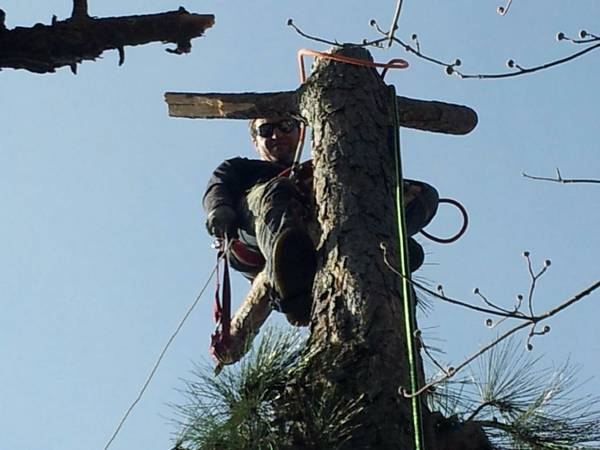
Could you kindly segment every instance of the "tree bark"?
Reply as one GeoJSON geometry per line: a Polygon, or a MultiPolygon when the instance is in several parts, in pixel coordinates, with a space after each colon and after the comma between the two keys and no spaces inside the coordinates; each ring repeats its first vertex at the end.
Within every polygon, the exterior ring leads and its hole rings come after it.
{"type": "Polygon", "coordinates": [[[5,13],[0,9],[0,68],[24,69],[36,73],[53,73],[58,67],[69,66],[75,74],[77,64],[84,60],[94,60],[106,50],[118,49],[120,57],[120,64],[124,63],[124,47],[145,44],[158,41],[175,43],[178,47],[168,52],[181,54],[191,52],[191,39],[200,36],[214,24],[214,15],[189,14],[182,6],[178,11],[147,15],[101,18],[97,19],[89,17],[87,11],[87,1],[75,0],[72,17],[63,21],[58,21],[53,17],[51,25],[37,24],[31,28],[17,27],[9,31],[4,25],[5,13]]]}
{"type": "MultiPolygon", "coordinates": [[[[319,248],[320,262],[313,289],[314,303],[311,322],[311,332],[307,354],[312,355],[307,377],[308,383],[318,383],[337,388],[345,402],[359,401],[361,409],[354,418],[355,428],[341,448],[414,449],[409,400],[398,393],[398,388],[410,386],[406,348],[400,279],[386,267],[379,245],[384,241],[389,249],[396,249],[396,234],[394,152],[390,144],[391,113],[389,91],[378,74],[373,69],[319,59],[315,70],[299,93],[300,114],[307,119],[313,130],[314,189],[318,208],[317,216],[322,232],[319,248]]],[[[372,59],[367,51],[360,48],[342,48],[340,53],[357,58],[372,59]]]]}

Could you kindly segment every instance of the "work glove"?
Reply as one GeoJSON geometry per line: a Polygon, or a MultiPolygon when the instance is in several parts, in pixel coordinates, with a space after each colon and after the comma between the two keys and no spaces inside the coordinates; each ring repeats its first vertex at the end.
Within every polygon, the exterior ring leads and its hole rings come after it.
{"type": "Polygon", "coordinates": [[[209,233],[215,237],[222,238],[235,236],[237,228],[237,216],[236,212],[232,207],[225,205],[221,205],[210,211],[206,223],[206,227],[209,233]]]}

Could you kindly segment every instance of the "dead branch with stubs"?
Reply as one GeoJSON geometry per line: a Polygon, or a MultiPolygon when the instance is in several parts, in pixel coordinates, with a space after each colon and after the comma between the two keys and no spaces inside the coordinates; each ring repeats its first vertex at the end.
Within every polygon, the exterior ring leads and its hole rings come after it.
{"type": "Polygon", "coordinates": [[[59,20],[53,15],[49,25],[39,23],[31,27],[16,27],[10,30],[6,26],[6,12],[0,9],[0,70],[5,68],[22,69],[41,74],[52,73],[61,67],[68,67],[76,74],[78,64],[86,60],[95,60],[106,50],[116,49],[119,54],[119,66],[125,62],[125,47],[147,44],[153,42],[175,43],[175,48],[167,48],[168,53],[183,54],[191,52],[191,40],[204,34],[214,23],[214,16],[209,14],[192,14],[181,7],[176,11],[153,14],[97,18],[89,15],[87,0],[74,0],[72,15],[64,20],[59,20]]]}

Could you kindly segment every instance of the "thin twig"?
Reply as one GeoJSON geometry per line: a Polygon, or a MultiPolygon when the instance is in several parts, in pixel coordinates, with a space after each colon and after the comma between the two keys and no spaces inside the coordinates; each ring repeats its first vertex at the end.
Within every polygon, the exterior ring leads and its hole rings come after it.
{"type": "MultiPolygon", "coordinates": [[[[432,290],[412,279],[410,281],[413,286],[445,302],[477,311],[486,313],[502,317],[508,317],[523,320],[529,320],[530,318],[518,312],[510,313],[506,313],[499,311],[481,307],[464,302],[463,301],[451,298],[445,295],[442,295],[432,290]]],[[[383,251],[384,262],[391,271],[399,276],[403,276],[399,271],[394,268],[388,260],[387,255],[387,248],[382,242],[380,245],[383,251]]]]}
{"type": "MultiPolygon", "coordinates": [[[[529,74],[554,67],[566,63],[582,56],[600,47],[600,43],[596,44],[578,52],[572,54],[566,57],[543,64],[529,68],[518,67],[518,70],[514,72],[501,73],[497,74],[465,74],[453,68],[453,73],[456,73],[461,79],[496,79],[509,78],[522,75],[529,74]]],[[[594,39],[589,42],[595,41],[594,39]]]]}
{"type": "MultiPolygon", "coordinates": [[[[461,65],[461,61],[457,59],[454,63],[447,63],[432,57],[428,56],[421,52],[420,47],[415,48],[399,39],[395,37],[392,38],[394,42],[398,43],[408,52],[413,54],[417,57],[432,63],[446,68],[446,73],[450,75],[455,74],[462,79],[496,79],[509,78],[532,73],[551,68],[558,65],[563,64],[580,57],[600,47],[600,43],[598,37],[588,34],[592,38],[580,40],[570,40],[577,44],[589,44],[595,42],[599,42],[580,51],[559,59],[543,64],[529,68],[521,67],[512,60],[509,61],[510,66],[516,68],[517,71],[494,74],[466,74],[455,68],[461,65]]],[[[390,33],[382,30],[373,19],[371,24],[379,33],[389,38],[390,33]]]]}
{"type": "Polygon", "coordinates": [[[477,287],[474,291],[475,295],[479,296],[485,304],[486,304],[492,308],[497,309],[495,310],[501,311],[508,314],[512,314],[518,310],[512,311],[503,308],[495,304],[487,299],[487,297],[482,294],[478,288],[477,287]]]}
{"type": "Polygon", "coordinates": [[[355,43],[340,43],[336,40],[334,41],[310,35],[304,32],[298,27],[294,23],[292,19],[288,19],[287,25],[291,27],[301,36],[305,38],[313,41],[322,43],[333,46],[339,47],[345,45],[353,46],[358,47],[372,47],[370,46],[380,47],[382,42],[388,40],[385,37],[376,39],[370,41],[364,40],[361,44],[355,43]]]}
{"type": "Polygon", "coordinates": [[[513,0],[508,0],[505,6],[500,6],[497,8],[497,12],[501,15],[505,15],[507,14],[509,10],[513,0]]]}
{"type": "MultiPolygon", "coordinates": [[[[402,394],[408,398],[419,395],[427,391],[432,387],[452,377],[474,360],[513,334],[523,329],[532,324],[536,324],[551,317],[580,300],[587,296],[600,287],[600,280],[599,280],[556,307],[539,316],[532,317],[529,322],[520,324],[509,330],[501,336],[493,340],[487,345],[469,357],[459,365],[451,370],[445,371],[445,375],[434,380],[428,383],[415,392],[409,393],[402,389],[402,394]]],[[[540,334],[544,334],[548,331],[546,331],[540,334]]]]}
{"type": "Polygon", "coordinates": [[[558,168],[556,170],[557,174],[555,178],[550,177],[536,176],[530,175],[526,173],[522,173],[522,176],[529,179],[547,181],[561,183],[565,184],[574,183],[587,183],[600,184],[600,179],[567,179],[563,178],[558,168]]]}
{"type": "MultiPolygon", "coordinates": [[[[536,274],[533,270],[529,256],[529,252],[524,252],[528,265],[528,269],[532,280],[528,298],[529,316],[522,313],[519,309],[522,303],[522,296],[517,296],[518,302],[514,312],[507,313],[493,305],[493,310],[479,307],[457,300],[448,298],[443,292],[442,286],[438,286],[439,293],[422,286],[413,280],[410,280],[413,285],[435,297],[447,302],[482,312],[513,319],[523,320],[524,322],[512,328],[463,361],[459,366],[445,369],[438,365],[443,371],[444,375],[433,380],[411,394],[401,387],[400,392],[406,397],[413,397],[427,391],[432,387],[450,378],[477,358],[516,332],[530,326],[531,328],[527,338],[527,347],[530,351],[532,347],[530,342],[532,337],[547,334],[551,328],[547,326],[541,331],[536,331],[536,327],[540,322],[549,318],[588,295],[600,286],[600,280],[590,286],[554,308],[541,315],[534,315],[532,302],[537,280],[547,271],[551,264],[549,260],[545,261],[542,269],[536,274]]],[[[383,261],[393,273],[403,276],[389,262],[387,258],[387,248],[383,242],[379,245],[383,252],[383,261]]],[[[479,290],[475,289],[476,295],[479,290]]]]}
{"type": "Polygon", "coordinates": [[[398,28],[398,22],[402,7],[403,1],[404,0],[398,0],[397,3],[396,8],[392,22],[387,39],[388,39],[388,48],[392,46],[394,40],[394,36],[395,32],[398,28]]]}
{"type": "Polygon", "coordinates": [[[338,46],[342,45],[340,43],[336,41],[332,41],[314,36],[309,35],[296,26],[291,18],[287,20],[287,25],[293,28],[298,34],[307,39],[333,46],[338,46]]]}
{"type": "Polygon", "coordinates": [[[407,398],[411,398],[419,395],[427,391],[434,386],[453,377],[457,373],[473,361],[504,340],[513,334],[530,325],[530,323],[526,322],[516,326],[499,337],[493,340],[481,349],[470,356],[457,366],[446,370],[444,375],[426,384],[416,391],[411,393],[402,388],[401,389],[402,395],[407,398]]]}
{"type": "Polygon", "coordinates": [[[436,367],[438,367],[441,371],[445,373],[446,369],[435,359],[429,350],[429,348],[425,343],[420,334],[416,336],[421,346],[425,353],[430,359],[436,367]]]}

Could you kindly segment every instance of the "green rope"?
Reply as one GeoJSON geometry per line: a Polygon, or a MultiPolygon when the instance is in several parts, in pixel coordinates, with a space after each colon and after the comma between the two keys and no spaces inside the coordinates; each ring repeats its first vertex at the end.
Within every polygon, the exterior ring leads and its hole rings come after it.
{"type": "MultiPolygon", "coordinates": [[[[399,130],[399,116],[397,106],[395,87],[391,84],[390,88],[393,116],[393,132],[396,179],[396,205],[400,262],[400,268],[402,288],[406,341],[409,364],[410,387],[412,392],[418,391],[416,360],[414,345],[415,320],[414,313],[415,309],[413,291],[410,284],[410,272],[407,243],[406,224],[403,203],[403,184],[399,130]]],[[[411,398],[411,404],[414,433],[414,442],[415,450],[424,450],[423,435],[420,401],[417,395],[411,398]]]]}

